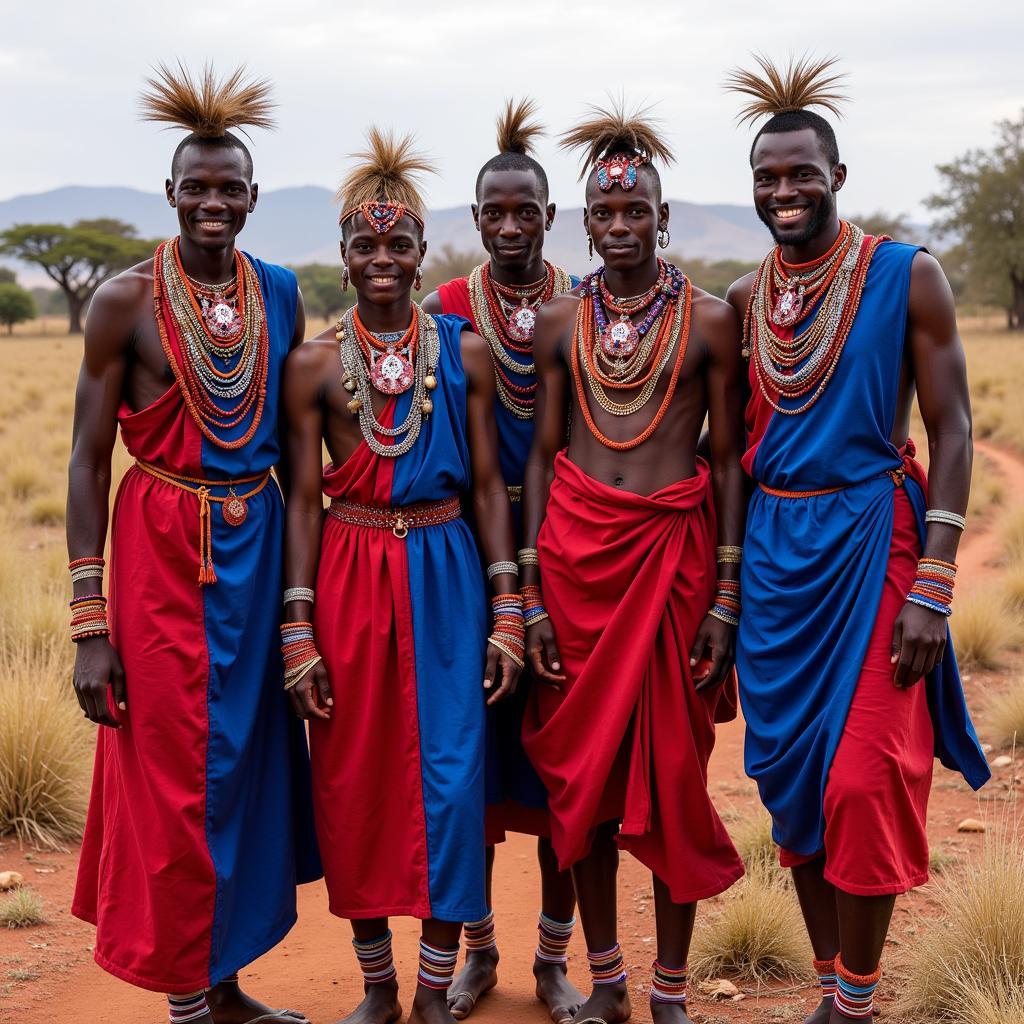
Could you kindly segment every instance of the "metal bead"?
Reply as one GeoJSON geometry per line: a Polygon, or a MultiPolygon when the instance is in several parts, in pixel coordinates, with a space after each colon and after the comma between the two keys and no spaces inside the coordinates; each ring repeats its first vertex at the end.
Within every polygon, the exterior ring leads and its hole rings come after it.
{"type": "Polygon", "coordinates": [[[357,397],[355,397],[347,403],[348,410],[353,414],[358,414],[363,407],[363,403],[361,399],[357,397]]]}
{"type": "Polygon", "coordinates": [[[344,332],[340,330],[335,332],[335,337],[337,341],[343,340],[344,336],[344,332]]]}
{"type": "Polygon", "coordinates": [[[356,387],[356,383],[351,376],[346,376],[342,382],[344,388],[350,393],[354,391],[356,387]]]}
{"type": "Polygon", "coordinates": [[[424,380],[424,386],[429,392],[437,388],[437,377],[432,373],[428,373],[424,380]]]}
{"type": "Polygon", "coordinates": [[[421,410],[424,416],[429,415],[433,412],[433,403],[430,398],[425,398],[421,406],[421,410]]]}

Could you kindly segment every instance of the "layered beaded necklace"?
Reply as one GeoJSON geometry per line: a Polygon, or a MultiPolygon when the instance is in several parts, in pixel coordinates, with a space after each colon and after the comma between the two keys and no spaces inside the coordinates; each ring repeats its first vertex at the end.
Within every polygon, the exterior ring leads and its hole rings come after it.
{"type": "Polygon", "coordinates": [[[179,240],[174,238],[159,245],[154,256],[154,310],[164,352],[190,414],[205,438],[218,447],[231,450],[241,448],[252,439],[260,423],[265,403],[269,357],[269,341],[265,310],[258,278],[249,258],[235,250],[236,277],[224,286],[202,285],[186,276],[180,258],[179,240]],[[248,417],[252,417],[243,436],[227,441],[218,434],[236,427],[248,417]],[[168,321],[179,338],[182,357],[180,361],[169,341],[168,321]],[[238,402],[226,409],[217,404],[216,399],[238,402]]]}
{"type": "Polygon", "coordinates": [[[518,419],[532,420],[537,384],[535,378],[524,385],[514,381],[508,373],[531,377],[535,374],[535,365],[532,360],[532,343],[538,308],[554,296],[572,290],[572,281],[566,272],[545,261],[545,278],[526,286],[507,286],[493,280],[489,261],[471,271],[468,282],[469,300],[477,328],[489,344],[496,373],[497,394],[502,405],[518,419]]]}
{"type": "Polygon", "coordinates": [[[783,263],[779,246],[768,255],[757,272],[744,324],[745,354],[752,358],[761,393],[774,410],[787,415],[802,414],[816,403],[834,374],[857,313],[872,256],[885,236],[869,238],[856,226],[843,222],[837,243],[819,260],[804,264],[794,265],[783,263]],[[782,407],[780,399],[797,400],[809,395],[797,408],[782,407]],[[813,315],[813,319],[799,335],[792,329],[813,315]],[[782,328],[788,337],[780,336],[776,328],[782,328]]]}
{"type": "Polygon", "coordinates": [[[361,431],[368,446],[377,456],[396,458],[410,451],[418,438],[424,420],[434,409],[429,393],[437,387],[436,372],[440,355],[440,340],[435,320],[413,302],[411,324],[404,332],[376,335],[366,329],[359,318],[357,308],[352,306],[336,325],[336,337],[339,342],[344,388],[354,396],[348,403],[349,411],[358,416],[361,431]],[[373,413],[372,389],[392,397],[413,389],[410,411],[401,425],[384,427],[373,413]],[[402,440],[391,444],[383,443],[379,438],[396,438],[403,435],[402,440]]]}
{"type": "Polygon", "coordinates": [[[603,446],[620,451],[633,449],[651,437],[664,418],[676,389],[688,343],[693,290],[687,278],[676,267],[659,260],[659,280],[641,296],[617,299],[606,289],[603,267],[583,280],[581,287],[583,295],[577,314],[576,335],[572,351],[572,367],[579,405],[591,433],[603,446]],[[626,417],[640,411],[651,400],[669,363],[673,368],[664,396],[649,425],[635,437],[622,442],[611,440],[598,428],[589,407],[588,391],[607,414],[626,417]],[[633,399],[618,403],[608,392],[639,388],[633,399]],[[605,308],[619,314],[620,319],[610,323],[605,308]],[[629,317],[643,313],[644,317],[638,326],[629,317]]]}

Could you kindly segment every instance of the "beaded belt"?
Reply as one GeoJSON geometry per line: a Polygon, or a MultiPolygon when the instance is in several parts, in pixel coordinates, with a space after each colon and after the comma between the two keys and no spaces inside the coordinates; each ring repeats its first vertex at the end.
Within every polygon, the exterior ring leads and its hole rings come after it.
{"type": "Polygon", "coordinates": [[[161,481],[197,496],[200,529],[199,558],[200,565],[198,579],[200,585],[217,582],[212,555],[212,533],[210,503],[221,504],[223,521],[233,527],[239,526],[245,519],[248,511],[247,500],[262,491],[272,477],[269,470],[259,474],[234,479],[212,480],[172,474],[156,466],[136,459],[137,468],[161,481]],[[242,494],[237,494],[235,488],[241,485],[254,483],[254,487],[242,494]],[[229,489],[226,496],[216,496],[210,493],[213,487],[229,489]]]}
{"type": "Polygon", "coordinates": [[[332,500],[328,513],[346,524],[377,529],[390,529],[397,538],[404,539],[412,529],[445,524],[458,518],[462,515],[461,503],[457,496],[431,502],[423,502],[397,507],[369,506],[339,499],[332,500]]]}
{"type": "MultiPolygon", "coordinates": [[[[853,485],[846,485],[830,488],[811,490],[788,490],[773,488],[760,482],[759,487],[765,493],[776,497],[792,499],[803,499],[837,493],[844,490],[853,485]]],[[[896,488],[903,485],[907,473],[902,466],[898,469],[885,471],[882,475],[888,475],[896,488]]]]}

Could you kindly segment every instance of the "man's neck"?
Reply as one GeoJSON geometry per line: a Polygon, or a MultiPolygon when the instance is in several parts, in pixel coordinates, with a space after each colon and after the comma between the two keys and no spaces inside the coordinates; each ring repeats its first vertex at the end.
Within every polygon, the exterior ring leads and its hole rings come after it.
{"type": "Polygon", "coordinates": [[[512,270],[501,267],[492,257],[489,262],[491,279],[500,284],[515,287],[521,287],[539,282],[546,277],[546,269],[542,255],[538,254],[537,259],[521,269],[512,270]]]}
{"type": "Polygon", "coordinates": [[[605,267],[604,277],[606,286],[614,297],[623,298],[640,295],[653,286],[659,277],[659,268],[657,256],[652,255],[649,259],[635,267],[626,269],[616,269],[605,267]]]}
{"type": "Polygon", "coordinates": [[[796,246],[782,245],[782,257],[785,262],[793,264],[809,263],[819,259],[827,253],[835,243],[839,235],[841,224],[838,214],[834,214],[819,233],[806,243],[796,246]]]}
{"type": "Polygon", "coordinates": [[[199,247],[186,237],[179,236],[179,251],[183,268],[189,277],[206,284],[219,284],[230,280],[235,275],[235,248],[233,242],[223,249],[207,249],[199,247]]]}
{"type": "Polygon", "coordinates": [[[412,308],[411,297],[407,295],[391,304],[385,305],[365,301],[360,297],[357,301],[359,316],[364,327],[371,332],[379,334],[383,333],[404,332],[409,326],[412,320],[412,308]]]}

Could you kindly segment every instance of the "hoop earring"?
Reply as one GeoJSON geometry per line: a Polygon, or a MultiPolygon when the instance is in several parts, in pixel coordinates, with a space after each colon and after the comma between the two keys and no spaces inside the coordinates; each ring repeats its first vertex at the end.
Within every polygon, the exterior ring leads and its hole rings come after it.
{"type": "Polygon", "coordinates": [[[346,263],[343,267],[341,278],[341,288],[343,292],[347,292],[350,284],[349,271],[346,263]]]}
{"type": "Polygon", "coordinates": [[[422,287],[422,266],[421,264],[417,266],[416,274],[414,280],[414,288],[416,291],[420,291],[422,287]]]}
{"type": "Polygon", "coordinates": [[[668,229],[663,229],[658,232],[658,246],[663,249],[667,248],[670,242],[670,233],[668,229]]]}
{"type": "Polygon", "coordinates": [[[592,262],[594,255],[594,250],[592,237],[588,234],[588,244],[589,258],[592,262]]]}

